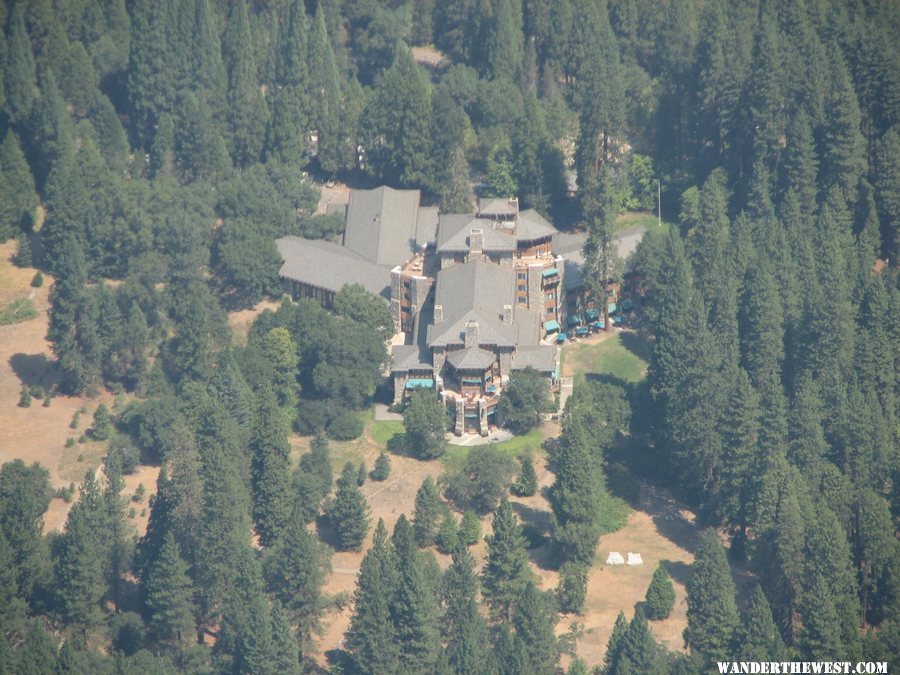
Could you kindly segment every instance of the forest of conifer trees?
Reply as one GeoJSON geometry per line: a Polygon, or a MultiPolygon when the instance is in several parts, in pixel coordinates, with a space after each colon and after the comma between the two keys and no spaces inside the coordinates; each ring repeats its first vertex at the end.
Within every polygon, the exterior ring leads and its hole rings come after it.
{"type": "MultiPolygon", "coordinates": [[[[604,526],[610,465],[675,494],[706,528],[688,578],[685,644],[662,645],[647,625],[671,612],[671,582],[661,566],[642,606],[618,615],[599,673],[714,673],[716,660],[885,661],[900,666],[900,286],[900,2],[888,0],[3,0],[0,14],[0,241],[17,240],[16,264],[52,275],[48,335],[55,359],[55,394],[78,396],[127,391],[131,403],[95,422],[111,448],[100,470],[86,473],[62,532],[44,532],[42,517],[54,494],[46,468],[16,460],[0,467],[0,673],[420,673],[505,675],[590,672],[556,636],[584,610],[586,582],[604,526]],[[382,379],[393,321],[383,302],[357,287],[344,287],[330,311],[307,299],[258,314],[245,341],[233,340],[227,313],[281,297],[275,239],[290,234],[331,240],[344,222],[316,213],[321,185],[334,178],[350,185],[418,188],[445,212],[470,211],[474,196],[515,196],[565,229],[585,230],[588,285],[599,295],[619,272],[612,240],[618,214],[660,209],[670,227],[647,233],[628,267],[641,292],[639,332],[652,353],[646,381],[631,385],[596,379],[579,384],[562,417],[560,438],[547,445],[550,547],[560,580],[556,591],[543,590],[528,564],[530,543],[507,497],[492,500],[484,565],[468,548],[480,540],[479,517],[469,510],[458,527],[438,485],[424,483],[412,512],[391,528],[371,517],[362,491],[366,468],[332,465],[329,441],[357,437],[382,379]],[[146,532],[138,537],[127,524],[124,457],[161,467],[146,532]],[[333,552],[366,550],[352,597],[334,598],[324,591],[333,552]],[[322,613],[339,603],[353,605],[342,648],[316,661],[322,613]],[[315,437],[296,463],[291,455],[293,433],[315,437]],[[439,54],[438,65],[421,65],[414,46],[439,54]],[[753,584],[740,595],[731,575],[738,568],[753,584]],[[453,558],[442,571],[431,546],[453,558]]],[[[514,489],[535,491],[530,457],[514,489]]],[[[387,479],[391,461],[382,453],[373,478],[387,479]]]]}

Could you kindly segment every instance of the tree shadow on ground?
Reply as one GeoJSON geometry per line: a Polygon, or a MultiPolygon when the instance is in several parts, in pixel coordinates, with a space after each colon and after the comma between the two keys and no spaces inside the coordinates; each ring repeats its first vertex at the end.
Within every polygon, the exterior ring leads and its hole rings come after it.
{"type": "Polygon", "coordinates": [[[326,515],[318,515],[315,520],[315,525],[317,536],[320,542],[326,544],[336,551],[342,550],[335,530],[326,515]]]}
{"type": "Polygon", "coordinates": [[[44,354],[32,354],[16,353],[10,357],[9,364],[24,386],[38,386],[48,389],[57,383],[57,375],[53,362],[44,354]]]}
{"type": "Polygon", "coordinates": [[[526,541],[526,547],[530,560],[542,570],[556,570],[558,566],[554,558],[550,536],[550,515],[547,511],[536,509],[524,504],[516,502],[510,502],[513,510],[519,518],[526,541]]]}
{"type": "Polygon", "coordinates": [[[640,330],[626,330],[619,333],[620,340],[622,344],[626,349],[639,358],[649,363],[652,357],[652,345],[646,334],[640,330]]]}
{"type": "Polygon", "coordinates": [[[692,565],[681,561],[661,560],[660,562],[667,573],[674,581],[682,585],[686,586],[692,573],[692,565]]]}
{"type": "Polygon", "coordinates": [[[630,476],[631,480],[609,481],[608,488],[612,494],[626,501],[631,508],[644,512],[650,515],[659,533],[680,547],[693,553],[700,542],[702,533],[692,514],[665,489],[646,483],[627,471],[621,470],[618,475],[630,476]]]}

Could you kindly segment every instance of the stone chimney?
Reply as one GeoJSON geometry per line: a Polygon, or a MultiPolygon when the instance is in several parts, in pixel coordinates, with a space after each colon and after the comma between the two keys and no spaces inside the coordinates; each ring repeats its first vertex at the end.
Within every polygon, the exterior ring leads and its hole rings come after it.
{"type": "Polygon", "coordinates": [[[484,231],[479,228],[470,230],[469,243],[469,248],[471,253],[481,253],[484,249],[484,231]]]}
{"type": "Polygon", "coordinates": [[[433,322],[435,325],[443,323],[444,319],[443,313],[443,309],[441,304],[435,304],[433,311],[433,322]]]}
{"type": "Polygon", "coordinates": [[[464,348],[478,347],[479,341],[479,332],[478,323],[474,321],[469,321],[465,323],[464,344],[464,348]]]}
{"type": "Polygon", "coordinates": [[[513,310],[512,305],[507,304],[503,306],[503,323],[512,325],[513,321],[513,310]]]}

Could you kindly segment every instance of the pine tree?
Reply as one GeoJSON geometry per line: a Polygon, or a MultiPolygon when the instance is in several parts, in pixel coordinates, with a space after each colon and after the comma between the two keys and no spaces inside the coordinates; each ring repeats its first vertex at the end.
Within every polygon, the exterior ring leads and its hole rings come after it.
{"type": "MultiPolygon", "coordinates": [[[[38,199],[32,174],[18,141],[12,130],[7,130],[0,149],[0,240],[20,235],[23,231],[27,232],[31,227],[38,199]]],[[[17,263],[21,266],[32,266],[24,263],[17,258],[17,263]]]]}
{"type": "Polygon", "coordinates": [[[482,48],[486,51],[484,63],[485,75],[494,80],[504,79],[517,80],[521,73],[524,65],[524,37],[522,31],[522,23],[521,0],[491,0],[491,12],[482,48]]]}
{"type": "Polygon", "coordinates": [[[294,517],[288,524],[281,537],[272,549],[265,563],[265,575],[271,592],[280,601],[292,624],[297,626],[299,642],[304,649],[311,643],[312,635],[316,630],[323,608],[322,590],[327,575],[330,571],[330,557],[328,549],[319,544],[302,520],[294,517]]]}
{"type": "Polygon", "coordinates": [[[436,661],[440,647],[437,606],[435,591],[426,575],[423,563],[418,554],[412,527],[402,514],[396,523],[392,538],[392,543],[396,558],[398,577],[397,585],[390,603],[390,610],[394,639],[399,648],[400,663],[413,672],[430,672],[436,661]]]}
{"type": "Polygon", "coordinates": [[[399,649],[393,638],[391,618],[391,601],[398,583],[398,573],[395,555],[383,521],[379,520],[374,533],[373,545],[366,554],[362,562],[354,596],[354,612],[347,635],[347,645],[359,672],[372,674],[394,672],[399,665],[399,649]]]}
{"type": "Polygon", "coordinates": [[[623,611],[620,610],[618,614],[608,641],[605,654],[602,672],[607,673],[616,673],[618,667],[619,659],[622,649],[622,643],[624,635],[628,628],[629,623],[625,616],[623,611]]]}
{"type": "Polygon", "coordinates": [[[481,523],[474,511],[466,511],[463,515],[460,523],[459,532],[460,538],[468,547],[476,544],[481,540],[481,523]]]}
{"type": "Polygon", "coordinates": [[[82,485],[79,500],[69,513],[63,542],[57,562],[57,574],[58,592],[66,620],[76,629],[83,634],[98,624],[102,617],[100,602],[105,593],[103,543],[96,538],[97,528],[103,528],[105,524],[101,515],[101,490],[93,472],[89,471],[82,485]]]}
{"type": "Polygon", "coordinates": [[[170,39],[175,3],[143,0],[135,3],[132,12],[132,37],[130,44],[127,81],[128,97],[135,114],[135,123],[145,146],[149,145],[154,125],[161,121],[162,114],[172,111],[175,103],[176,81],[176,69],[170,58],[172,45],[170,39]]]}
{"type": "Polygon", "coordinates": [[[498,675],[517,675],[528,671],[528,656],[524,642],[516,633],[511,630],[504,621],[497,630],[493,640],[495,660],[498,667],[498,675]]]}
{"type": "Polygon", "coordinates": [[[855,194],[856,184],[866,168],[865,142],[860,130],[861,122],[861,113],[857,97],[852,84],[844,58],[836,48],[832,47],[830,56],[832,79],[828,92],[825,111],[826,117],[821,140],[821,152],[823,160],[820,169],[819,183],[824,194],[833,187],[838,188],[847,200],[855,194]]]}
{"type": "Polygon", "coordinates": [[[900,229],[895,224],[900,221],[900,167],[900,126],[895,125],[885,133],[876,146],[877,173],[875,179],[875,194],[878,211],[881,220],[885,251],[887,256],[895,261],[900,253],[900,229]]]}
{"type": "Polygon", "coordinates": [[[12,10],[7,29],[7,52],[3,72],[6,107],[13,123],[21,125],[28,121],[33,106],[39,95],[36,79],[36,68],[30,39],[24,21],[24,5],[15,5],[12,10]]]}
{"type": "Polygon", "coordinates": [[[91,437],[95,440],[107,440],[112,432],[112,418],[109,410],[105,403],[101,403],[95,411],[91,431],[91,437]]]}
{"type": "Polygon", "coordinates": [[[784,165],[785,187],[794,191],[798,201],[800,213],[804,219],[812,218],[817,206],[817,191],[816,178],[818,170],[818,163],[810,120],[806,110],[801,108],[792,117],[786,133],[787,147],[785,152],[784,165]]]}
{"type": "Polygon", "coordinates": [[[638,609],[628,627],[623,633],[617,649],[616,668],[611,672],[617,675],[664,672],[666,667],[665,658],[663,651],[653,637],[642,611],[638,609]]]}
{"type": "Polygon", "coordinates": [[[371,476],[373,480],[381,482],[387,479],[390,475],[391,463],[390,458],[386,451],[382,451],[376,460],[371,476]]]}
{"type": "Polygon", "coordinates": [[[674,607],[675,601],[675,590],[667,572],[661,562],[655,570],[645,598],[646,618],[650,620],[662,620],[667,618],[674,607]]]}
{"type": "Polygon", "coordinates": [[[23,634],[26,623],[26,613],[27,605],[19,593],[19,588],[13,552],[2,530],[0,530],[0,627],[0,637],[17,636],[23,634]]]}
{"type": "Polygon", "coordinates": [[[237,167],[247,167],[257,162],[261,157],[268,115],[266,103],[260,91],[256,78],[257,67],[253,55],[247,4],[243,0],[232,4],[228,25],[222,40],[222,50],[225,55],[229,81],[227,97],[228,102],[227,115],[231,156],[237,167]]]}
{"type": "Polygon", "coordinates": [[[445,508],[440,525],[435,536],[435,543],[438,550],[444,554],[450,554],[456,547],[459,541],[459,532],[456,520],[452,512],[449,508],[445,508]]]}
{"type": "Polygon", "coordinates": [[[473,199],[469,171],[469,165],[462,147],[456,147],[452,151],[447,169],[447,175],[439,187],[441,211],[445,213],[466,213],[472,210],[473,199]]]}
{"type": "Polygon", "coordinates": [[[298,675],[302,672],[298,657],[300,653],[296,640],[293,634],[290,622],[280,602],[276,599],[271,606],[271,623],[272,644],[274,667],[273,672],[282,673],[286,675],[298,675]]]}
{"type": "Polygon", "coordinates": [[[526,497],[533,496],[537,490],[537,476],[535,470],[533,461],[530,456],[526,455],[519,458],[520,464],[520,471],[516,481],[513,486],[513,490],[516,495],[526,497]]]}
{"type": "Polygon", "coordinates": [[[369,525],[368,507],[364,496],[356,483],[356,471],[349,461],[345,466],[340,477],[337,482],[337,491],[333,501],[327,512],[329,520],[336,533],[337,543],[340,550],[359,550],[366,536],[369,525]]]}
{"type": "Polygon", "coordinates": [[[489,672],[490,652],[487,629],[478,608],[477,600],[478,584],[474,569],[475,562],[465,545],[461,543],[454,548],[452,562],[442,581],[445,610],[443,621],[443,636],[447,643],[447,655],[452,672],[460,674],[478,672],[489,672]]]}
{"type": "Polygon", "coordinates": [[[157,557],[150,563],[144,588],[147,607],[150,613],[149,626],[155,637],[161,643],[176,648],[184,648],[192,642],[195,636],[195,631],[192,582],[188,574],[188,565],[181,557],[178,545],[171,532],[167,532],[157,557]]]}
{"type": "Polygon", "coordinates": [[[414,393],[404,414],[404,424],[406,443],[412,455],[424,459],[432,459],[440,456],[444,453],[446,444],[444,438],[447,422],[443,404],[432,392],[423,391],[414,393]]]}
{"type": "Polygon", "coordinates": [[[691,649],[711,661],[727,659],[732,649],[735,632],[740,624],[735,599],[735,587],[724,551],[714,530],[708,530],[695,556],[692,574],[687,587],[688,594],[687,627],[685,631],[685,642],[691,649]]]}
{"type": "Polygon", "coordinates": [[[257,396],[256,413],[253,420],[250,444],[252,459],[253,517],[262,546],[273,546],[287,526],[290,519],[292,504],[290,470],[290,449],[287,424],[270,385],[264,382],[257,396]]]}
{"type": "Polygon", "coordinates": [[[520,597],[515,603],[512,621],[519,639],[523,642],[527,656],[527,672],[538,674],[551,674],[556,672],[556,664],[558,656],[554,628],[556,617],[543,594],[538,590],[532,581],[528,581],[520,597]]]}
{"type": "Polygon", "coordinates": [[[309,72],[311,95],[315,108],[314,117],[318,134],[318,157],[321,170],[327,174],[334,174],[341,166],[340,139],[340,128],[342,117],[340,76],[326,24],[324,4],[317,4],[309,41],[309,72]]]}
{"type": "Polygon", "coordinates": [[[445,508],[441,502],[439,493],[433,480],[430,475],[425,478],[416,495],[413,518],[413,529],[416,542],[421,547],[426,547],[433,544],[440,525],[441,516],[445,508]]]}
{"type": "Polygon", "coordinates": [[[406,49],[398,54],[396,61],[381,77],[375,87],[361,120],[360,137],[366,151],[366,160],[369,170],[383,182],[408,186],[434,187],[434,170],[431,164],[431,148],[432,115],[430,86],[422,71],[406,49]]]}
{"type": "Polygon", "coordinates": [[[493,535],[488,538],[488,549],[487,560],[482,573],[483,593],[494,613],[500,617],[509,618],[513,604],[530,577],[525,549],[525,541],[516,517],[508,500],[503,497],[495,514],[493,522],[493,535]]]}
{"type": "Polygon", "coordinates": [[[587,591],[587,584],[589,569],[587,565],[577,561],[567,561],[560,566],[560,575],[559,582],[556,592],[560,611],[579,614],[583,612],[587,591]]]}
{"type": "Polygon", "coordinates": [[[294,510],[294,516],[300,518],[306,523],[310,522],[315,518],[324,499],[331,491],[333,478],[332,474],[329,445],[327,439],[323,436],[317,436],[312,442],[310,452],[301,456],[298,468],[294,475],[294,488],[296,495],[294,510]]]}
{"type": "Polygon", "coordinates": [[[743,621],[743,627],[739,632],[740,658],[748,661],[757,660],[781,660],[785,655],[784,644],[775,624],[769,604],[761,588],[757,585],[752,593],[747,611],[743,621]]]}
{"type": "Polygon", "coordinates": [[[34,620],[25,636],[24,642],[17,649],[15,654],[16,668],[9,672],[25,673],[33,673],[43,675],[49,675],[55,672],[55,648],[53,643],[42,626],[39,620],[34,620]]]}

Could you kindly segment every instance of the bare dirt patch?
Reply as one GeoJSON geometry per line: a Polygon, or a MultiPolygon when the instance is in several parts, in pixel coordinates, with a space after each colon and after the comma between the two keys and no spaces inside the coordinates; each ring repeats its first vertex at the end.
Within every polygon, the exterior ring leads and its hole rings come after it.
{"type": "Polygon", "coordinates": [[[274,311],[279,307],[278,303],[270,300],[263,300],[251,308],[242,310],[233,311],[228,314],[228,320],[231,330],[233,339],[240,344],[246,344],[248,334],[253,322],[260,313],[266,309],[274,311]]]}
{"type": "MultiPolygon", "coordinates": [[[[46,339],[49,303],[48,298],[53,278],[44,274],[44,284],[39,288],[31,288],[30,283],[37,269],[15,267],[11,261],[16,249],[15,241],[0,244],[0,306],[18,297],[30,297],[38,312],[37,317],[17,324],[0,326],[0,464],[20,458],[28,464],[37,462],[49,470],[52,487],[57,488],[80,482],[88,470],[99,468],[106,451],[106,444],[89,441],[66,447],[68,438],[78,439],[89,428],[93,413],[102,401],[113,407],[113,396],[105,392],[96,398],[53,396],[50,407],[44,407],[40,399],[34,398],[29,408],[18,407],[20,390],[24,386],[37,386],[48,389],[55,384],[52,352],[46,339]],[[78,410],[84,410],[75,429],[69,427],[74,415],[78,410]]],[[[45,530],[50,531],[63,529],[71,505],[55,497],[44,516],[45,530]]],[[[155,489],[157,468],[140,466],[136,475],[126,477],[126,494],[130,496],[142,481],[148,494],[155,489]]],[[[147,503],[145,498],[143,506],[135,505],[137,513],[133,520],[140,533],[146,528],[147,513],[140,515],[147,503]]]]}

